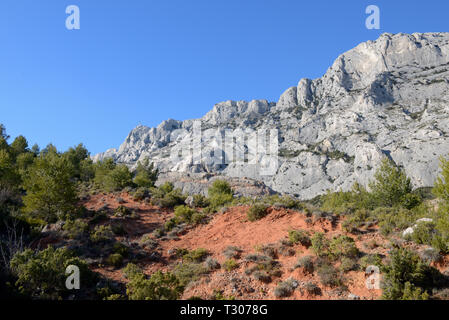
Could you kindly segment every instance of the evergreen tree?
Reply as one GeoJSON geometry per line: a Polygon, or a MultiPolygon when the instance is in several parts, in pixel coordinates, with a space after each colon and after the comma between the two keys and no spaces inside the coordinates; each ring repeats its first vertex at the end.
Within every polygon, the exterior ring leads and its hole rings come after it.
{"type": "Polygon", "coordinates": [[[441,174],[437,179],[434,186],[433,193],[438,197],[442,199],[448,206],[449,204],[449,162],[447,159],[441,158],[440,160],[441,162],[440,167],[442,170],[441,174]]]}
{"type": "Polygon", "coordinates": [[[123,164],[118,164],[106,177],[105,183],[104,185],[107,191],[116,191],[123,190],[124,188],[132,185],[132,174],[127,166],[123,164]]]}
{"type": "Polygon", "coordinates": [[[6,134],[6,130],[5,127],[1,124],[0,125],[0,150],[5,150],[9,149],[9,145],[8,145],[7,141],[9,138],[10,137],[6,134]]]}
{"type": "Polygon", "coordinates": [[[94,166],[95,172],[95,176],[94,181],[96,185],[103,188],[106,183],[107,178],[109,174],[116,166],[115,161],[111,158],[107,158],[102,161],[98,161],[94,166]]]}
{"type": "Polygon", "coordinates": [[[413,252],[406,249],[401,248],[399,249],[395,249],[391,254],[391,260],[389,264],[383,267],[384,271],[383,294],[382,298],[389,300],[415,300],[428,299],[428,293],[423,289],[432,287],[434,283],[432,275],[432,269],[424,262],[420,259],[418,255],[413,252]]]}
{"type": "Polygon", "coordinates": [[[411,181],[401,169],[397,168],[391,160],[384,158],[380,167],[374,175],[375,180],[370,183],[369,185],[372,194],[379,206],[387,206],[389,207],[397,205],[404,201],[404,197],[412,191],[411,181]]]}
{"type": "Polygon", "coordinates": [[[10,146],[11,148],[11,154],[15,157],[16,157],[21,154],[25,153],[29,151],[28,147],[28,143],[26,139],[26,138],[21,135],[17,137],[16,137],[10,146]]]}
{"type": "Polygon", "coordinates": [[[31,215],[31,219],[40,219],[49,222],[54,222],[57,218],[57,214],[67,215],[73,212],[77,200],[75,184],[72,178],[74,171],[73,164],[66,158],[58,154],[54,148],[47,148],[45,152],[41,152],[40,156],[36,158],[25,174],[23,184],[26,194],[23,198],[24,204],[24,212],[31,215]]]}
{"type": "MultiPolygon", "coordinates": [[[[82,174],[82,163],[84,160],[88,159],[90,154],[83,144],[80,144],[74,148],[69,148],[69,150],[64,153],[63,156],[67,158],[71,163],[74,169],[74,176],[76,179],[80,179],[82,174]]],[[[83,163],[83,168],[86,169],[85,163],[84,165],[83,163]]]]}
{"type": "Polygon", "coordinates": [[[159,170],[154,168],[154,164],[152,162],[150,165],[148,158],[146,158],[143,162],[143,163],[139,161],[133,181],[137,186],[142,187],[153,187],[157,179],[159,171],[157,171],[159,170]]]}

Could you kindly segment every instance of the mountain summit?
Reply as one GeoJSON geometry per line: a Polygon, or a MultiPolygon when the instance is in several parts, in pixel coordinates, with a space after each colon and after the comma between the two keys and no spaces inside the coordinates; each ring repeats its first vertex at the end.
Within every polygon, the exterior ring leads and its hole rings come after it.
{"type": "Polygon", "coordinates": [[[241,101],[228,101],[216,104],[202,119],[181,121],[171,120],[164,121],[156,128],[141,126],[134,128],[119,149],[111,149],[92,158],[97,161],[110,157],[132,167],[147,157],[157,165],[162,173],[159,181],[172,181],[186,192],[203,192],[211,180],[221,176],[240,185],[243,194],[252,194],[252,189],[287,193],[307,200],[330,190],[349,190],[356,181],[366,186],[383,158],[388,157],[404,169],[415,187],[432,186],[438,172],[439,157],[449,155],[449,33],[417,33],[412,34],[383,34],[375,41],[368,41],[339,56],[323,77],[314,80],[301,79],[297,86],[287,89],[276,104],[265,100],[241,101]],[[261,158],[252,156],[251,139],[239,138],[254,132],[272,132],[277,129],[276,168],[272,174],[260,174],[261,158]],[[182,157],[172,157],[185,142],[195,140],[195,129],[201,133],[201,153],[192,143],[189,155],[182,157]],[[217,149],[223,159],[233,158],[229,151],[244,154],[243,161],[215,163],[211,158],[217,158],[217,149]],[[232,133],[234,145],[230,149],[225,135],[228,131],[232,133]],[[216,132],[223,134],[223,139],[217,139],[216,132]],[[198,130],[196,123],[202,124],[198,130]]]}

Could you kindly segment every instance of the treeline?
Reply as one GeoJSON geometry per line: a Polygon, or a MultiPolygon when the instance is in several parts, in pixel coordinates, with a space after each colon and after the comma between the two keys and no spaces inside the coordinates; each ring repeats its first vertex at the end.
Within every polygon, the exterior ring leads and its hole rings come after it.
{"type": "Polygon", "coordinates": [[[81,185],[86,185],[92,188],[109,192],[121,190],[127,187],[153,187],[156,180],[158,172],[148,160],[139,163],[135,171],[131,172],[125,164],[116,164],[111,158],[93,164],[88,151],[82,144],[60,153],[52,144],[41,150],[35,144],[30,150],[27,140],[22,136],[17,137],[12,143],[8,145],[8,137],[3,126],[0,126],[0,187],[4,195],[0,206],[3,220],[11,211],[33,224],[41,224],[54,222],[59,219],[65,219],[72,214],[76,214],[78,198],[78,190],[81,185]]]}
{"type": "Polygon", "coordinates": [[[18,274],[18,267],[14,268],[12,263],[14,256],[22,251],[26,245],[38,236],[43,226],[58,221],[65,221],[72,222],[82,215],[84,208],[78,205],[79,201],[80,191],[85,189],[109,192],[120,190],[126,187],[139,188],[146,188],[153,187],[159,173],[148,160],[139,163],[135,171],[131,172],[127,165],[117,164],[111,159],[95,163],[91,159],[88,150],[81,144],[64,152],[60,152],[51,144],[41,150],[36,144],[30,148],[25,137],[19,136],[10,142],[4,126],[0,124],[0,251],[1,255],[0,282],[0,290],[6,290],[5,279],[14,274],[18,274]]]}

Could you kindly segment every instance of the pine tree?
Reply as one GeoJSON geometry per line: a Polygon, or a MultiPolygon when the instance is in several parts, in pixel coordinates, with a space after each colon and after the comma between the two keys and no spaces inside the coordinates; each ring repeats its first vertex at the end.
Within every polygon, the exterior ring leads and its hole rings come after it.
{"type": "Polygon", "coordinates": [[[148,158],[146,158],[143,162],[143,163],[139,161],[133,181],[137,186],[142,187],[153,187],[157,179],[159,173],[157,167],[155,170],[153,162],[150,165],[148,158]]]}
{"type": "Polygon", "coordinates": [[[52,148],[47,148],[46,152],[42,152],[34,161],[25,174],[23,184],[26,194],[23,198],[24,204],[24,213],[31,215],[31,219],[40,219],[49,222],[54,222],[57,218],[57,214],[67,215],[73,212],[77,201],[75,182],[72,179],[74,171],[73,165],[67,158],[60,155],[52,148]]]}
{"type": "Polygon", "coordinates": [[[441,174],[437,179],[435,183],[435,185],[433,189],[433,193],[438,197],[442,199],[448,206],[449,204],[449,160],[445,159],[442,157],[440,160],[440,167],[442,170],[441,174]]]}
{"type": "Polygon", "coordinates": [[[370,183],[369,187],[373,196],[378,204],[381,206],[387,206],[389,207],[397,205],[404,201],[404,197],[412,191],[411,182],[402,169],[397,168],[391,160],[384,158],[380,167],[374,175],[375,180],[370,183]]]}

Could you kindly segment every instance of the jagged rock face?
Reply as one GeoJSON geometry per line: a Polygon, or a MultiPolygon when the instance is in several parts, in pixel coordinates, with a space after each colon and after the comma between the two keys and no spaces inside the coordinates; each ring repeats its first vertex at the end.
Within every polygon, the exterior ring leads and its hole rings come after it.
{"type": "MultiPolygon", "coordinates": [[[[262,100],[219,103],[201,119],[203,135],[209,131],[233,131],[236,136],[243,135],[247,130],[279,129],[279,160],[277,170],[274,175],[260,175],[258,158],[255,164],[247,163],[210,164],[210,150],[217,150],[217,144],[227,153],[226,142],[217,141],[213,136],[202,141],[203,153],[199,156],[200,162],[192,161],[194,152],[183,158],[170,157],[179,145],[194,138],[194,120],[181,121],[169,120],[154,128],[139,126],[131,132],[119,150],[112,149],[95,156],[95,161],[110,157],[133,167],[139,159],[149,157],[163,172],[196,173],[209,173],[221,175],[228,178],[248,178],[263,182],[270,189],[282,193],[292,194],[304,199],[312,198],[329,190],[349,190],[355,181],[367,185],[383,157],[387,156],[404,168],[415,187],[432,186],[438,173],[439,157],[449,155],[449,33],[427,33],[423,34],[383,34],[377,41],[368,41],[341,55],[323,77],[315,80],[301,79],[296,87],[291,87],[283,93],[276,104],[262,100]]],[[[246,140],[242,139],[236,149],[249,153],[246,140]]]]}

